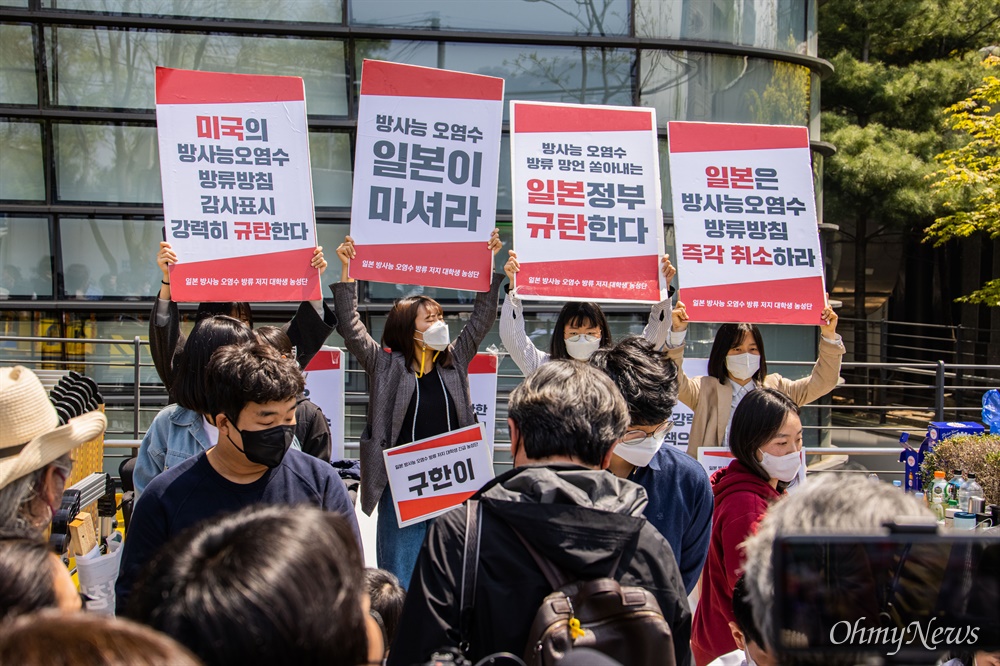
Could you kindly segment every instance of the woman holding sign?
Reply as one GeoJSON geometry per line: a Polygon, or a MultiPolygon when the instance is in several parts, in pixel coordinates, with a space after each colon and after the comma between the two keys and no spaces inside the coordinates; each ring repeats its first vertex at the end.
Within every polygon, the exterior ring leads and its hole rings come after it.
{"type": "MultiPolygon", "coordinates": [[[[332,285],[338,332],[343,336],[347,350],[357,358],[367,373],[369,384],[368,420],[361,438],[361,507],[369,516],[377,504],[379,510],[376,545],[378,566],[395,574],[403,586],[407,588],[426,529],[426,522],[399,528],[382,455],[383,450],[475,424],[476,418],[469,391],[468,367],[496,319],[499,291],[504,275],[494,273],[490,291],[477,294],[470,318],[453,342],[440,305],[432,299],[420,295],[404,298],[396,302],[387,317],[381,343],[374,340],[359,319],[356,282],[347,274],[350,262],[356,254],[353,238],[347,237],[337,250],[342,266],[342,282],[332,285]]],[[[494,229],[487,246],[494,255],[502,248],[498,230],[494,229]]]]}
{"type": "Polygon", "coordinates": [[[837,384],[843,355],[846,351],[842,339],[836,332],[838,316],[828,305],[821,313],[819,356],[809,376],[796,380],[789,380],[776,373],[768,374],[763,339],[758,326],[750,323],[724,323],[717,332],[708,361],[709,376],[688,378],[683,372],[684,344],[688,322],[685,305],[679,301],[672,313],[672,325],[667,342],[668,353],[678,370],[679,400],[694,412],[687,453],[697,458],[698,448],[727,446],[733,414],[745,396],[759,387],[773,388],[787,395],[798,407],[807,404],[829,393],[837,384]]]}
{"type": "MultiPolygon", "coordinates": [[[[501,311],[500,336],[505,348],[522,373],[526,376],[551,359],[573,359],[586,362],[597,349],[611,346],[612,338],[606,317],[598,304],[591,302],[568,302],[561,309],[556,321],[548,353],[539,350],[526,334],[521,300],[516,296],[516,290],[509,290],[501,311]]],[[[648,340],[658,349],[664,345],[670,326],[670,319],[665,315],[671,304],[669,298],[652,307],[648,322],[642,333],[643,337],[648,340]]],[[[520,269],[516,253],[511,249],[504,270],[511,284],[515,284],[515,275],[520,269]]],[[[676,271],[669,259],[669,255],[664,255],[661,260],[663,273],[668,286],[676,271]]]]}

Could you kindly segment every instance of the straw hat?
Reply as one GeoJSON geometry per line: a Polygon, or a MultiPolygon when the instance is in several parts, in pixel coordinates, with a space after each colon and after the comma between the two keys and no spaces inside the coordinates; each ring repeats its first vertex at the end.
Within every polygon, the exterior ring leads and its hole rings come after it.
{"type": "Polygon", "coordinates": [[[106,417],[100,411],[92,411],[71,419],[64,426],[59,426],[59,418],[40,381],[33,372],[22,366],[0,368],[0,489],[12,482],[47,465],[77,447],[100,436],[106,428],[106,417]]]}

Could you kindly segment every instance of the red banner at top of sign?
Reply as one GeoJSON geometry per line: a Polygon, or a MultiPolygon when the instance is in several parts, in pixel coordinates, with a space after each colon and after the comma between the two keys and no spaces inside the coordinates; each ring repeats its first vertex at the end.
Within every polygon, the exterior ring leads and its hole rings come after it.
{"type": "Polygon", "coordinates": [[[491,100],[502,101],[504,82],[502,78],[449,71],[427,67],[394,63],[375,60],[365,60],[363,64],[361,95],[491,100]]]}
{"type": "Polygon", "coordinates": [[[714,123],[668,122],[669,149],[672,153],[750,150],[761,150],[809,147],[809,136],[807,127],[787,126],[739,125],[714,123]]]}
{"type": "Polygon", "coordinates": [[[342,355],[340,350],[331,350],[321,349],[313,358],[309,363],[305,369],[306,372],[312,371],[333,370],[341,369],[341,357],[342,355]]]}
{"type": "Polygon", "coordinates": [[[305,97],[303,80],[299,77],[285,76],[268,76],[206,72],[156,67],[156,104],[196,104],[304,101],[305,97]]]}
{"type": "Polygon", "coordinates": [[[552,105],[515,102],[513,106],[512,119],[517,132],[547,133],[572,132],[648,131],[653,129],[653,112],[648,109],[638,109],[552,105]]]}
{"type": "Polygon", "coordinates": [[[497,354],[479,353],[471,360],[468,370],[469,374],[492,374],[497,372],[499,360],[497,354]]]}

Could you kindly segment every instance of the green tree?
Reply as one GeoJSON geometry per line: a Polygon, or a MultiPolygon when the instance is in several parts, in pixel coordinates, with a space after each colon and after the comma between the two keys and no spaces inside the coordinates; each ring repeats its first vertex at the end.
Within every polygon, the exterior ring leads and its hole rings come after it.
{"type": "MultiPolygon", "coordinates": [[[[968,138],[965,144],[937,155],[934,159],[941,168],[929,176],[934,179],[933,188],[947,194],[944,208],[955,212],[938,218],[926,230],[925,240],[939,246],[951,240],[982,233],[993,239],[1000,237],[1000,115],[992,107],[1000,101],[1000,78],[988,71],[969,97],[945,109],[945,113],[950,114],[952,130],[968,138]]],[[[969,303],[981,303],[993,307],[1000,307],[1000,277],[987,282],[982,288],[957,300],[969,303]]],[[[981,64],[988,70],[1000,66],[1000,58],[990,55],[981,64]]]]}

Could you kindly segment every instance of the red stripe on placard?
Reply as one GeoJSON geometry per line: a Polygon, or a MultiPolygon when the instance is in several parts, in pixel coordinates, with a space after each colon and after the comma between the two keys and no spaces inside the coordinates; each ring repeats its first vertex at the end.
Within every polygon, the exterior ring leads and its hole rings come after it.
{"type": "Polygon", "coordinates": [[[730,458],[734,458],[734,456],[731,452],[719,451],[704,451],[703,449],[700,453],[706,457],[715,457],[730,458]]]}
{"type": "Polygon", "coordinates": [[[726,124],[717,123],[668,122],[668,143],[670,153],[780,149],[809,147],[809,136],[807,127],[726,124]]]}
{"type": "Polygon", "coordinates": [[[483,441],[482,429],[478,424],[454,431],[419,442],[401,446],[388,450],[385,454],[392,456],[465,443],[483,441]]]}
{"type": "Polygon", "coordinates": [[[654,302],[660,301],[658,274],[659,268],[659,258],[655,256],[626,257],[526,263],[522,261],[516,279],[517,294],[524,296],[537,296],[560,297],[576,300],[588,300],[609,299],[654,302]],[[598,286],[596,282],[609,282],[613,286],[598,286]],[[558,280],[558,284],[544,284],[546,280],[558,280]],[[644,283],[644,287],[635,288],[631,283],[644,283]],[[583,285],[583,281],[593,281],[595,286],[583,285]],[[564,279],[574,284],[563,284],[564,279]],[[534,277],[537,281],[532,283],[534,277]]]}
{"type": "Polygon", "coordinates": [[[691,288],[681,288],[679,298],[686,306],[687,313],[691,320],[706,322],[747,322],[763,324],[785,324],[818,325],[822,323],[820,314],[825,306],[824,284],[821,275],[803,278],[719,285],[691,288]],[[791,304],[790,308],[774,307],[774,303],[791,304]],[[795,304],[806,305],[812,309],[795,309],[795,304]],[[710,305],[713,301],[722,305],[710,305]]]}
{"type": "Polygon", "coordinates": [[[470,363],[468,370],[469,374],[492,374],[497,372],[498,366],[498,356],[495,354],[481,353],[476,355],[470,363]]]}
{"type": "Polygon", "coordinates": [[[493,257],[485,241],[462,243],[429,243],[425,244],[355,245],[356,257],[351,261],[349,274],[351,278],[381,282],[404,284],[417,284],[433,287],[468,290],[482,292],[489,291],[493,270],[493,257]],[[417,272],[421,266],[429,270],[417,272]],[[477,273],[477,277],[470,277],[468,273],[477,273]],[[387,268],[378,264],[388,264],[387,268]]]}
{"type": "Polygon", "coordinates": [[[305,369],[306,372],[311,371],[334,370],[340,369],[341,365],[341,352],[338,350],[320,350],[311,360],[305,369]]]}
{"type": "Polygon", "coordinates": [[[439,511],[460,505],[477,491],[464,492],[402,501],[398,504],[401,521],[406,521],[439,511]]]}
{"type": "Polygon", "coordinates": [[[314,248],[303,248],[281,252],[176,264],[170,267],[171,295],[173,300],[179,302],[215,302],[238,301],[271,302],[296,302],[321,299],[322,295],[318,270],[310,266],[314,248]],[[305,285],[291,285],[286,283],[302,278],[308,279],[305,285]],[[254,285],[243,285],[243,279],[254,279],[254,285]],[[285,280],[286,285],[272,284],[272,280],[285,280]],[[235,280],[236,284],[231,285],[223,284],[227,280],[235,280]],[[188,280],[198,281],[188,285],[188,280]]]}
{"type": "Polygon", "coordinates": [[[572,105],[550,105],[521,102],[513,102],[513,123],[516,133],[562,132],[645,131],[653,129],[653,112],[649,109],[627,109],[572,105]]]}
{"type": "Polygon", "coordinates": [[[204,104],[301,101],[305,99],[303,79],[299,77],[285,76],[266,76],[196,71],[156,67],[155,104],[204,104]]]}
{"type": "Polygon", "coordinates": [[[502,101],[503,97],[504,80],[500,78],[419,66],[401,64],[375,60],[364,60],[362,72],[361,95],[367,95],[484,100],[502,101]]]}

